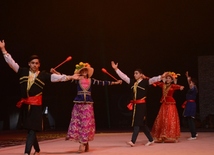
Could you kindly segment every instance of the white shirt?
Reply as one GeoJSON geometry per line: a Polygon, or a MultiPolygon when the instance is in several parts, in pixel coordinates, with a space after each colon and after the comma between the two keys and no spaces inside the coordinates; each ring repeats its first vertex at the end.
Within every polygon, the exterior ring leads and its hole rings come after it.
{"type": "MultiPolygon", "coordinates": [[[[120,78],[126,82],[126,83],[130,84],[130,78],[128,76],[118,69],[117,68],[116,72],[120,78]]],[[[161,81],[161,75],[157,76],[154,77],[150,78],[149,79],[149,83],[150,85],[156,82],[161,81]]],[[[142,80],[138,81],[138,84],[140,81],[142,80]]]]}
{"type": "MultiPolygon", "coordinates": [[[[19,68],[19,65],[13,60],[12,56],[8,53],[6,54],[4,54],[4,58],[5,60],[12,69],[17,73],[19,68]]],[[[57,82],[68,81],[67,75],[62,74],[62,75],[55,74],[51,74],[51,82],[57,82]]]]}

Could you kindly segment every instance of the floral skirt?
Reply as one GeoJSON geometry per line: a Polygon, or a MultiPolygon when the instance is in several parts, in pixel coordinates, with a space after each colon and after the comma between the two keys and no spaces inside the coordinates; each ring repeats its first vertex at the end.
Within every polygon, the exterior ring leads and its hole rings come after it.
{"type": "Polygon", "coordinates": [[[95,122],[94,115],[93,104],[81,103],[75,103],[71,114],[71,118],[67,134],[66,139],[76,141],[82,143],[88,143],[86,142],[91,141],[94,139],[95,129],[95,122]]]}
{"type": "Polygon", "coordinates": [[[180,122],[176,106],[176,104],[164,104],[163,102],[160,108],[160,109],[153,126],[151,133],[156,143],[157,142],[177,142],[177,140],[180,136],[180,122]]]}

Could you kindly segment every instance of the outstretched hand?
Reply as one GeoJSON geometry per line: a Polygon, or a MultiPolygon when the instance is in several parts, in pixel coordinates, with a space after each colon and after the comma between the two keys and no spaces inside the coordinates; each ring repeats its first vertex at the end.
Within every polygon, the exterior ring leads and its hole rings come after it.
{"type": "Polygon", "coordinates": [[[122,84],[122,80],[118,80],[117,79],[116,84],[122,84]]]}
{"type": "Polygon", "coordinates": [[[191,78],[191,76],[190,78],[188,71],[186,71],[186,74],[185,74],[189,81],[191,78]]]}
{"type": "Polygon", "coordinates": [[[149,77],[148,77],[143,74],[142,73],[142,78],[145,79],[149,79],[149,77]]]}
{"type": "Polygon", "coordinates": [[[2,51],[3,52],[7,51],[5,49],[5,43],[3,39],[1,42],[0,40],[0,48],[2,51]]]}
{"type": "Polygon", "coordinates": [[[189,77],[188,71],[187,70],[185,74],[187,78],[188,77],[189,77]]]}
{"type": "Polygon", "coordinates": [[[51,68],[50,71],[53,75],[54,74],[60,75],[62,74],[58,72],[53,68],[51,68]]]}
{"type": "Polygon", "coordinates": [[[168,72],[164,72],[161,76],[162,80],[163,79],[167,76],[168,72]]]}
{"type": "Polygon", "coordinates": [[[182,86],[181,85],[180,90],[183,90],[184,88],[184,86],[182,86]]]}
{"type": "Polygon", "coordinates": [[[111,85],[122,84],[122,80],[118,80],[113,82],[112,81],[111,85]]]}
{"type": "Polygon", "coordinates": [[[188,84],[192,83],[191,82],[191,77],[189,75],[188,71],[186,71],[186,74],[185,74],[187,78],[188,84]]]}
{"type": "Polygon", "coordinates": [[[73,74],[72,77],[72,79],[76,80],[80,80],[81,78],[80,74],[73,74]]]}
{"type": "Polygon", "coordinates": [[[113,61],[111,61],[111,65],[114,70],[117,70],[118,68],[118,63],[116,63],[113,61]]]}

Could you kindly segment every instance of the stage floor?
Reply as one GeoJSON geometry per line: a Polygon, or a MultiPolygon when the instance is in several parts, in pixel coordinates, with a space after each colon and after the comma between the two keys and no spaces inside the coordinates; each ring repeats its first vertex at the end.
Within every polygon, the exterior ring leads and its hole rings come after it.
{"type": "MultiPolygon", "coordinates": [[[[132,132],[126,132],[124,133],[96,133],[94,141],[89,143],[89,152],[84,152],[83,155],[143,155],[201,155],[214,155],[214,132],[198,132],[199,136],[198,136],[197,140],[188,141],[187,139],[191,134],[188,132],[181,132],[181,136],[178,143],[155,143],[150,146],[144,146],[144,144],[148,142],[145,136],[142,132],[139,135],[136,143],[134,147],[127,146],[125,142],[130,140],[132,132]]],[[[41,141],[40,144],[41,151],[40,155],[65,155],[78,154],[77,152],[79,145],[78,143],[70,141],[65,141],[65,138],[57,138],[57,139],[41,141]]],[[[12,146],[0,148],[0,155],[23,155],[24,148],[24,144],[20,145],[12,146]]],[[[34,151],[32,148],[32,154],[34,151]]]]}

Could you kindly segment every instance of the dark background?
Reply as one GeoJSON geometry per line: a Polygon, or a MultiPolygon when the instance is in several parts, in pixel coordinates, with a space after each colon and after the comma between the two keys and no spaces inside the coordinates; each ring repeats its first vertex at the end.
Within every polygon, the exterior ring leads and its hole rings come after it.
{"type": "MultiPolygon", "coordinates": [[[[137,68],[142,68],[144,74],[150,77],[161,74],[165,71],[173,71],[182,75],[178,78],[178,83],[187,87],[184,91],[175,93],[180,117],[182,113],[180,106],[185,99],[185,94],[188,86],[185,77],[185,71],[189,71],[190,75],[197,78],[198,76],[198,57],[204,55],[214,55],[214,4],[213,0],[189,1],[184,0],[174,1],[149,1],[141,0],[137,1],[125,0],[81,0],[23,1],[1,0],[0,5],[0,40],[4,39],[6,43],[6,49],[20,66],[27,66],[27,60],[30,55],[37,54],[41,57],[41,70],[48,70],[54,67],[67,58],[68,55],[72,56],[72,60],[57,69],[60,73],[73,74],[75,65],[81,61],[90,63],[95,70],[93,77],[97,79],[106,80],[113,80],[102,72],[101,68],[105,68],[112,74],[117,77],[110,65],[110,61],[113,60],[119,63],[119,68],[130,77],[133,77],[133,71],[137,68]]],[[[103,87],[94,86],[92,95],[95,102],[94,106],[97,129],[111,129],[116,128],[123,129],[130,128],[131,113],[125,108],[128,101],[127,97],[129,90],[125,82],[120,86],[103,87]]],[[[66,129],[69,123],[71,110],[73,105],[72,101],[76,93],[75,85],[68,82],[63,83],[51,83],[46,86],[44,94],[44,105],[49,106],[49,110],[56,122],[56,128],[61,128],[66,129]]],[[[2,55],[0,58],[0,73],[1,83],[0,96],[1,100],[0,117],[0,121],[4,122],[4,129],[9,129],[10,125],[11,115],[19,110],[14,107],[19,98],[18,78],[5,62],[2,55]]],[[[161,96],[161,90],[158,88],[151,87],[148,94],[148,125],[151,127],[156,116],[160,105],[159,100],[161,96]]]]}

